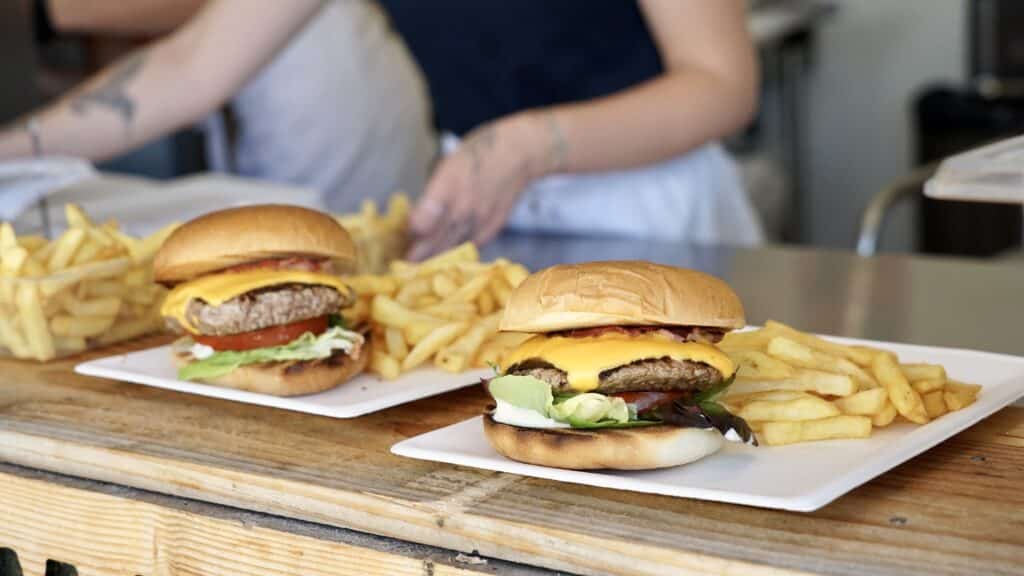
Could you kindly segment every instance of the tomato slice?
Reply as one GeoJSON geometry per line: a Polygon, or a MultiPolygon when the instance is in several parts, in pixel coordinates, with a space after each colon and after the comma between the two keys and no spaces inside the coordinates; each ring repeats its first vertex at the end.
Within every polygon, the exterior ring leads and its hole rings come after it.
{"type": "Polygon", "coordinates": [[[638,413],[642,413],[673,401],[687,397],[690,393],[686,392],[671,391],[669,392],[647,391],[642,391],[638,392],[628,392],[614,393],[609,395],[622,398],[627,404],[634,404],[638,413]]]}
{"type": "Polygon", "coordinates": [[[326,331],[328,327],[328,316],[325,316],[238,334],[218,336],[206,335],[193,335],[194,341],[209,346],[218,351],[232,350],[239,351],[265,347],[279,346],[290,342],[307,332],[317,335],[326,331]]]}

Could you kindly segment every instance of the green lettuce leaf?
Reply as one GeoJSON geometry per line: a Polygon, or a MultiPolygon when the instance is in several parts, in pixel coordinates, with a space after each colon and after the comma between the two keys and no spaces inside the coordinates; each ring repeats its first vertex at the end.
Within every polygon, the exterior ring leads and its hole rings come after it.
{"type": "Polygon", "coordinates": [[[339,326],[334,326],[318,336],[308,332],[289,343],[281,346],[261,348],[243,351],[226,351],[216,352],[204,359],[191,362],[178,370],[178,378],[182,380],[211,379],[227,374],[241,366],[249,364],[282,361],[301,361],[327,358],[337,350],[351,350],[353,346],[361,344],[363,339],[360,334],[346,330],[339,326]]]}
{"type": "Polygon", "coordinates": [[[496,400],[500,400],[518,408],[532,410],[547,418],[568,424],[574,428],[590,429],[605,428],[617,428],[653,425],[659,422],[637,420],[635,409],[617,397],[611,397],[596,393],[554,396],[550,385],[543,381],[529,376],[507,375],[494,378],[487,384],[490,393],[496,400]]]}
{"type": "Polygon", "coordinates": [[[489,392],[495,399],[503,401],[516,407],[535,411],[546,417],[550,417],[549,411],[553,404],[553,398],[551,386],[545,382],[530,376],[506,375],[491,379],[488,385],[489,392]]]}

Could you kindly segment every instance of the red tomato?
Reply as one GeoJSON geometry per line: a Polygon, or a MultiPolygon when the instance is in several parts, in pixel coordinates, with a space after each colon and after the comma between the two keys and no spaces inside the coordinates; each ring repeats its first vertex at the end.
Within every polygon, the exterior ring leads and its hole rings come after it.
{"type": "Polygon", "coordinates": [[[321,271],[325,261],[305,258],[292,257],[290,258],[283,258],[269,259],[246,263],[226,269],[227,272],[240,272],[258,269],[287,269],[314,272],[321,271]]]}
{"type": "Polygon", "coordinates": [[[667,392],[647,391],[645,392],[626,392],[610,394],[610,396],[616,396],[622,398],[627,404],[634,404],[638,413],[644,412],[676,400],[686,397],[690,393],[686,392],[667,392]]]}
{"type": "Polygon", "coordinates": [[[193,337],[196,342],[209,346],[218,351],[231,350],[238,351],[283,345],[296,339],[307,331],[319,335],[328,329],[328,316],[320,317],[243,333],[222,336],[202,335],[194,335],[193,337]]]}

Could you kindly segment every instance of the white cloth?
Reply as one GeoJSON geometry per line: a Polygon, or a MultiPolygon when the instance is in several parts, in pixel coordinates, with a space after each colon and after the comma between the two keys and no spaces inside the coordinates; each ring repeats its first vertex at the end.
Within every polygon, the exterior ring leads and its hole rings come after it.
{"type": "Polygon", "coordinates": [[[13,160],[0,162],[0,221],[15,221],[28,209],[36,205],[40,200],[54,192],[71,185],[96,176],[96,172],[90,163],[81,159],[66,157],[46,157],[42,158],[13,160]]]}
{"type": "Polygon", "coordinates": [[[624,171],[554,176],[536,182],[525,191],[506,225],[509,230],[582,235],[607,235],[704,244],[753,245],[765,241],[761,223],[745,192],[734,162],[719,144],[710,144],[682,156],[651,166],[624,171]]]}
{"type": "Polygon", "coordinates": [[[379,6],[367,0],[326,2],[318,15],[233,99],[233,111],[238,122],[233,167],[217,163],[215,153],[210,158],[215,168],[251,177],[314,188],[324,194],[324,204],[335,212],[356,210],[364,198],[384,201],[399,189],[415,196],[422,191],[437,151],[435,134],[431,126],[431,108],[425,81],[403,42],[393,31],[379,6]]]}

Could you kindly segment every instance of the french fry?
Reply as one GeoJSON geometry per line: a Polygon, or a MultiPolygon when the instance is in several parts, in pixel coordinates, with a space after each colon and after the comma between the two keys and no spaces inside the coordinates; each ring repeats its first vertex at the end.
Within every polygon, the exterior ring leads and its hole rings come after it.
{"type": "Polygon", "coordinates": [[[79,300],[72,293],[67,293],[60,297],[62,306],[71,316],[86,317],[90,316],[97,317],[113,317],[118,315],[123,301],[118,297],[107,297],[85,300],[79,300]]]}
{"type": "Polygon", "coordinates": [[[922,396],[922,400],[928,417],[932,419],[940,417],[948,411],[944,398],[944,390],[935,390],[922,396]]]}
{"type": "Polygon", "coordinates": [[[114,316],[85,316],[75,317],[68,315],[59,315],[50,320],[50,328],[54,335],[86,338],[98,336],[110,329],[113,325],[115,318],[114,316]]]}
{"type": "Polygon", "coordinates": [[[493,313],[496,307],[496,303],[493,294],[490,290],[484,289],[480,294],[477,300],[477,308],[480,314],[485,316],[493,313]]]}
{"type": "Polygon", "coordinates": [[[472,365],[476,367],[496,366],[502,364],[504,355],[510,350],[534,336],[530,334],[514,333],[498,333],[493,336],[484,343],[480,348],[472,365]]]}
{"type": "Polygon", "coordinates": [[[422,312],[438,318],[449,320],[461,320],[468,321],[478,316],[477,308],[472,302],[442,302],[422,309],[422,312]]]}
{"type": "Polygon", "coordinates": [[[408,355],[409,349],[402,331],[397,327],[386,327],[384,331],[384,340],[388,354],[397,360],[402,360],[408,355]]]}
{"type": "Polygon", "coordinates": [[[503,308],[506,306],[511,296],[513,288],[505,281],[503,281],[500,277],[493,282],[491,288],[498,307],[503,308]]]}
{"type": "Polygon", "coordinates": [[[780,401],[768,400],[755,400],[743,405],[737,415],[746,420],[763,421],[786,421],[817,420],[839,415],[840,411],[835,405],[814,395],[806,395],[806,397],[780,401]]]}
{"type": "Polygon", "coordinates": [[[900,368],[908,381],[918,381],[935,380],[945,382],[947,378],[944,367],[939,365],[925,364],[918,363],[916,364],[900,364],[900,368]]]}
{"type": "Polygon", "coordinates": [[[60,355],[69,354],[74,354],[87,350],[87,343],[85,337],[58,336],[54,336],[54,344],[56,353],[60,355]]]}
{"type": "Polygon", "coordinates": [[[872,368],[875,378],[889,391],[889,398],[900,414],[911,421],[920,424],[925,424],[930,420],[926,411],[919,393],[912,388],[892,355],[882,354],[875,356],[872,368]]]}
{"type": "Polygon", "coordinates": [[[15,246],[16,247],[6,248],[0,252],[0,275],[7,277],[18,277],[29,258],[29,254],[27,250],[21,247],[15,246]]]}
{"type": "Polygon", "coordinates": [[[358,295],[362,296],[375,295],[381,295],[392,296],[398,291],[398,279],[388,276],[376,276],[362,275],[360,276],[349,276],[344,279],[345,283],[356,291],[358,295]]]}
{"type": "Polygon", "coordinates": [[[398,360],[389,354],[379,350],[374,349],[371,353],[370,364],[369,368],[371,372],[375,373],[387,380],[393,380],[398,378],[401,374],[402,369],[398,360]]]}
{"type": "Polygon", "coordinates": [[[741,378],[761,380],[780,380],[793,377],[795,371],[793,367],[780,360],[773,358],[765,353],[757,350],[743,349],[735,349],[727,351],[727,354],[737,366],[737,377],[741,378]]]}
{"type": "Polygon", "coordinates": [[[945,380],[919,380],[911,382],[911,386],[920,394],[926,394],[938,390],[942,391],[946,384],[945,380]]]}
{"type": "Polygon", "coordinates": [[[898,414],[898,413],[895,407],[891,402],[887,400],[886,404],[880,412],[872,417],[872,424],[876,427],[885,427],[892,423],[898,414]]]}
{"type": "Polygon", "coordinates": [[[84,286],[84,293],[81,297],[85,298],[94,297],[98,298],[107,297],[123,297],[128,291],[127,286],[123,283],[111,280],[97,280],[95,281],[85,281],[81,284],[84,286]]]}
{"type": "Polygon", "coordinates": [[[862,389],[873,388],[878,386],[877,382],[861,368],[845,358],[816,350],[784,336],[778,336],[771,339],[768,344],[767,351],[770,355],[785,361],[795,366],[810,368],[847,375],[854,379],[862,389]]]}
{"type": "Polygon", "coordinates": [[[447,297],[456,291],[458,287],[451,274],[444,272],[439,272],[431,277],[431,286],[435,296],[442,299],[447,297]]]}
{"type": "Polygon", "coordinates": [[[45,237],[37,235],[25,235],[17,237],[17,246],[24,248],[31,253],[35,253],[49,243],[45,237]]]}
{"type": "Polygon", "coordinates": [[[71,262],[76,252],[85,240],[86,234],[84,230],[80,228],[72,228],[65,231],[58,239],[53,254],[48,263],[48,268],[52,273],[67,268],[71,262]]]}
{"type": "Polygon", "coordinates": [[[90,229],[95,228],[95,226],[91,220],[78,205],[70,203],[64,205],[65,218],[69,228],[90,229]]]}
{"type": "Polygon", "coordinates": [[[866,438],[871,436],[872,422],[870,418],[863,416],[840,415],[817,420],[786,422],[762,422],[758,438],[766,444],[773,446],[804,442],[846,438],[866,438]]]}
{"type": "Polygon", "coordinates": [[[0,250],[7,250],[19,247],[18,239],[12,224],[8,222],[3,222],[0,226],[0,250]]]}
{"type": "Polygon", "coordinates": [[[415,324],[443,324],[442,319],[419,312],[414,311],[385,296],[381,295],[374,298],[371,305],[370,318],[375,322],[388,326],[406,327],[415,324]]]}
{"type": "Polygon", "coordinates": [[[881,413],[889,402],[887,389],[882,387],[878,387],[862,391],[847,397],[835,399],[833,402],[843,414],[871,416],[881,413]]]}
{"type": "Polygon", "coordinates": [[[483,272],[472,277],[442,301],[443,304],[457,302],[471,302],[477,299],[482,291],[488,287],[491,279],[489,272],[483,272]]]}
{"type": "Polygon", "coordinates": [[[737,406],[741,406],[747,403],[758,400],[777,401],[786,401],[810,397],[815,397],[811,394],[806,392],[790,390],[772,390],[768,391],[742,395],[729,395],[726,399],[731,403],[737,406]]]}
{"type": "Polygon", "coordinates": [[[441,303],[441,299],[434,295],[425,295],[418,298],[413,306],[413,309],[417,309],[422,310],[422,309],[437,305],[441,303]]]}
{"type": "Polygon", "coordinates": [[[363,323],[369,318],[370,312],[370,300],[367,298],[357,298],[351,306],[341,311],[342,315],[350,325],[358,325],[363,323]]]}
{"type": "Polygon", "coordinates": [[[811,348],[837,356],[846,358],[861,366],[871,366],[875,355],[869,348],[846,346],[826,340],[811,334],[800,332],[789,326],[775,321],[768,321],[764,328],[774,330],[780,335],[786,336],[811,348]]]}
{"type": "Polygon", "coordinates": [[[36,360],[44,361],[53,358],[55,354],[55,350],[53,340],[48,329],[39,293],[35,284],[25,283],[18,286],[17,291],[17,304],[20,315],[22,327],[28,350],[36,360]]]}
{"type": "Polygon", "coordinates": [[[442,319],[436,322],[415,323],[402,328],[403,334],[406,340],[410,345],[414,346],[425,338],[431,333],[445,323],[442,319]]]}
{"type": "Polygon", "coordinates": [[[468,327],[467,322],[453,322],[441,326],[432,331],[417,343],[402,361],[401,365],[402,371],[408,371],[418,366],[461,335],[468,327]]]}
{"type": "Polygon", "coordinates": [[[812,391],[822,395],[837,396],[849,396],[857,391],[858,387],[849,376],[806,369],[800,369],[795,372],[793,377],[779,380],[749,380],[737,378],[727,391],[729,395],[738,395],[775,390],[812,391]]]}
{"type": "Polygon", "coordinates": [[[529,272],[524,265],[510,263],[502,266],[501,267],[502,276],[510,288],[517,288],[529,274],[529,272]]]}
{"type": "Polygon", "coordinates": [[[945,390],[944,388],[943,397],[949,412],[960,410],[974,403],[981,387],[977,385],[967,384],[952,380],[947,380],[945,390]]]}
{"type": "Polygon", "coordinates": [[[12,352],[17,357],[27,358],[32,356],[33,354],[26,340],[20,332],[13,319],[4,318],[0,317],[0,342],[12,352]]]}
{"type": "Polygon", "coordinates": [[[470,367],[476,355],[478,350],[486,339],[497,332],[501,314],[493,314],[479,320],[461,336],[449,345],[439,351],[436,356],[435,362],[438,367],[449,372],[461,372],[470,367]]]}
{"type": "Polygon", "coordinates": [[[427,277],[418,277],[410,280],[404,283],[399,289],[394,299],[400,304],[407,307],[413,306],[417,299],[424,296],[432,295],[433,291],[431,278],[427,277]]]}
{"type": "Polygon", "coordinates": [[[479,262],[479,252],[475,244],[471,242],[466,242],[456,247],[437,255],[422,262],[417,266],[418,270],[422,272],[432,272],[436,270],[442,269],[458,263],[469,262],[479,262]]]}
{"type": "Polygon", "coordinates": [[[769,342],[776,334],[776,330],[772,329],[764,328],[759,330],[739,332],[728,332],[719,344],[719,347],[726,351],[730,351],[734,349],[740,349],[765,350],[769,342]]]}
{"type": "Polygon", "coordinates": [[[124,320],[120,320],[93,340],[98,344],[104,345],[138,337],[156,330],[161,326],[162,321],[155,308],[145,315],[132,319],[124,320]]]}

